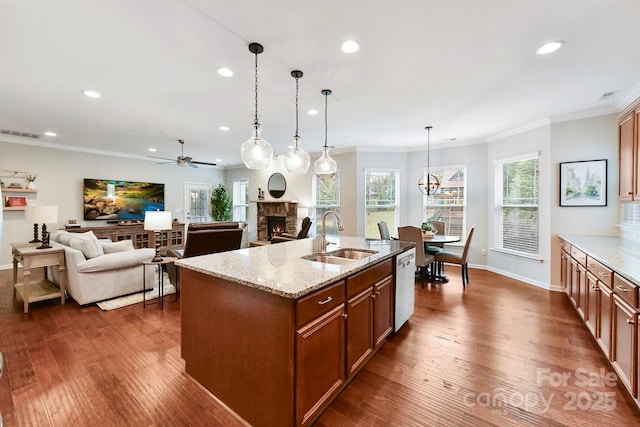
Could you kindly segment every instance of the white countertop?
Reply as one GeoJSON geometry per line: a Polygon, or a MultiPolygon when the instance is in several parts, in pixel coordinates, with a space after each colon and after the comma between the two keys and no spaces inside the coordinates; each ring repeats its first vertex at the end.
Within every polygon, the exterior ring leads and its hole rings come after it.
{"type": "Polygon", "coordinates": [[[597,261],[603,264],[616,272],[621,276],[637,284],[640,284],[640,244],[633,241],[611,236],[600,236],[566,235],[561,234],[558,236],[589,255],[597,261]]]}
{"type": "Polygon", "coordinates": [[[205,274],[221,278],[288,298],[297,298],[365,268],[370,264],[392,257],[414,246],[413,243],[394,240],[367,240],[363,238],[342,236],[338,239],[331,239],[335,244],[329,244],[326,251],[330,252],[340,248],[355,248],[379,251],[372,256],[345,264],[335,265],[306,260],[301,257],[314,253],[314,239],[310,238],[201,256],[186,258],[176,261],[176,265],[205,274]]]}

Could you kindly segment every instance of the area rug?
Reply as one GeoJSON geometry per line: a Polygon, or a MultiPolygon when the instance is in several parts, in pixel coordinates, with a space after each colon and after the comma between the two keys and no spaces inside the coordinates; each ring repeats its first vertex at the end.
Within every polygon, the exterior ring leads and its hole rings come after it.
{"type": "MultiPolygon", "coordinates": [[[[143,292],[136,293],[95,303],[98,307],[105,311],[108,311],[143,302],[143,292]]],[[[159,298],[158,279],[156,271],[156,276],[154,280],[154,288],[144,293],[144,298],[147,302],[151,300],[159,298]]],[[[164,272],[164,296],[175,294],[175,287],[171,284],[168,276],[166,272],[164,272]]]]}

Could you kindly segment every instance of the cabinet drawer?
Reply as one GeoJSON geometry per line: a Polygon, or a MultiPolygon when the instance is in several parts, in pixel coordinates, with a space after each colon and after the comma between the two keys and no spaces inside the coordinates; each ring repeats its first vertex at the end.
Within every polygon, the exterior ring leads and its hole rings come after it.
{"type": "Polygon", "coordinates": [[[587,265],[587,269],[595,275],[598,279],[600,281],[604,283],[609,287],[612,287],[613,280],[612,279],[613,274],[612,270],[611,270],[592,258],[588,256],[587,265]]]}
{"type": "Polygon", "coordinates": [[[620,297],[633,307],[636,308],[638,307],[638,289],[636,285],[629,281],[621,277],[617,273],[614,276],[614,284],[613,289],[614,293],[620,297]]]}
{"type": "Polygon", "coordinates": [[[341,304],[345,302],[345,282],[341,281],[337,283],[319,290],[311,294],[301,298],[296,301],[296,326],[299,327],[320,316],[341,304]]]}
{"type": "Polygon", "coordinates": [[[350,297],[362,291],[366,288],[374,285],[374,284],[387,276],[392,275],[393,271],[393,260],[389,259],[366,269],[363,271],[347,278],[347,296],[350,297]]]}
{"type": "Polygon", "coordinates": [[[570,252],[572,257],[577,260],[580,264],[585,265],[586,265],[586,261],[587,257],[585,253],[573,246],[571,246],[570,252]]]}
{"type": "Polygon", "coordinates": [[[566,241],[562,239],[560,239],[560,246],[563,251],[569,254],[571,254],[571,250],[572,248],[571,244],[566,241]]]}

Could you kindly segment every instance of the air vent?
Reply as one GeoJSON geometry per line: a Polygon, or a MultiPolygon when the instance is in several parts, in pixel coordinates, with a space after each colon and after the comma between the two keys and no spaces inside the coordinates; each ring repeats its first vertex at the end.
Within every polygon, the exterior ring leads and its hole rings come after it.
{"type": "Polygon", "coordinates": [[[41,135],[27,132],[10,130],[4,129],[0,129],[0,133],[3,134],[22,137],[30,138],[35,139],[39,139],[41,135]]]}
{"type": "Polygon", "coordinates": [[[617,91],[611,91],[602,94],[600,100],[608,100],[614,97],[617,93],[617,91]]]}

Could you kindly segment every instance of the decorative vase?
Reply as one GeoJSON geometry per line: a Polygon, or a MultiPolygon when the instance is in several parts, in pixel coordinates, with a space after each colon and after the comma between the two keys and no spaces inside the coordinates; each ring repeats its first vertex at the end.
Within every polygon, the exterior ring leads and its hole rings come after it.
{"type": "Polygon", "coordinates": [[[432,238],[434,235],[434,233],[430,231],[423,231],[423,236],[427,238],[432,238]]]}
{"type": "Polygon", "coordinates": [[[29,189],[36,189],[36,187],[35,182],[31,181],[27,183],[26,188],[29,189]]]}

